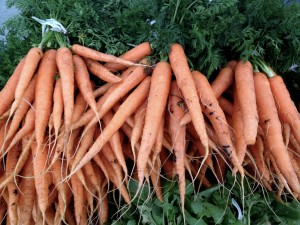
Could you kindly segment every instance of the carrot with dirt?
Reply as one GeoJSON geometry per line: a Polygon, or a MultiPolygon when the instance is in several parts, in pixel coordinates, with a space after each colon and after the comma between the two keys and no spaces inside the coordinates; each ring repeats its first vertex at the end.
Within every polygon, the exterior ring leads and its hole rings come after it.
{"type": "Polygon", "coordinates": [[[184,216],[184,224],[185,222],[185,214],[184,210],[185,206],[185,190],[186,186],[185,177],[185,170],[186,136],[186,126],[180,126],[180,121],[185,114],[185,112],[180,103],[184,100],[181,98],[181,94],[179,91],[176,81],[172,81],[171,87],[169,95],[168,108],[168,128],[170,133],[175,156],[176,159],[175,164],[176,172],[178,176],[178,181],[180,197],[181,207],[182,212],[184,216]]]}
{"type": "Polygon", "coordinates": [[[195,127],[197,133],[200,138],[201,142],[207,153],[206,156],[207,156],[209,150],[208,147],[208,138],[207,133],[205,127],[204,118],[203,116],[199,98],[197,94],[196,86],[191,73],[183,47],[179,44],[172,44],[170,49],[169,58],[172,69],[175,75],[178,86],[182,93],[184,97],[185,101],[191,115],[192,121],[195,127]]]}
{"type": "Polygon", "coordinates": [[[102,80],[109,83],[117,83],[122,81],[122,79],[118,76],[114,75],[111,71],[110,73],[109,69],[108,69],[98,62],[94,60],[86,58],[84,58],[84,62],[85,62],[87,69],[88,67],[89,72],[96,76],[102,80]]]}
{"type": "Polygon", "coordinates": [[[54,78],[57,72],[56,57],[56,50],[50,49],[44,53],[44,55],[40,63],[37,74],[37,80],[35,90],[35,102],[36,106],[35,115],[35,131],[36,139],[39,149],[43,141],[46,129],[48,125],[49,119],[51,113],[52,103],[52,98],[54,87],[54,78]]]}
{"type": "Polygon", "coordinates": [[[56,61],[61,81],[64,110],[63,109],[64,115],[65,137],[65,142],[68,137],[71,130],[72,121],[72,117],[74,108],[74,67],[72,57],[72,53],[69,48],[65,47],[61,47],[57,50],[56,57],[56,61]]]}
{"type": "Polygon", "coordinates": [[[253,69],[252,64],[248,61],[239,61],[235,67],[235,80],[236,90],[240,105],[242,115],[244,131],[244,137],[246,145],[251,145],[255,143],[257,134],[258,124],[258,114],[256,104],[255,92],[253,76],[253,69]]]}
{"type": "MultiPolygon", "coordinates": [[[[142,59],[151,54],[152,50],[149,42],[145,42],[138,45],[121,55],[118,57],[132,62],[137,62],[142,59]]],[[[113,72],[123,70],[127,67],[118,63],[105,63],[104,66],[113,72]]]]}
{"type": "Polygon", "coordinates": [[[150,77],[146,77],[141,83],[129,96],[122,104],[110,122],[95,141],[91,148],[79,162],[74,162],[73,168],[72,168],[70,176],[84,166],[86,162],[90,161],[101,149],[110,139],[114,134],[123,124],[126,120],[137,108],[141,103],[147,99],[149,91],[150,85],[150,77]]]}
{"type": "Polygon", "coordinates": [[[153,147],[158,133],[160,123],[167,104],[167,100],[171,84],[172,73],[170,64],[166,62],[160,62],[156,64],[151,77],[151,84],[148,99],[145,118],[145,122],[141,139],[141,144],[137,158],[137,168],[138,172],[139,190],[142,186],[145,175],[145,169],[147,165],[148,159],[150,155],[152,147],[153,147]]]}
{"type": "Polygon", "coordinates": [[[93,49],[77,44],[73,44],[75,45],[72,45],[71,49],[75,54],[80,56],[98,61],[105,62],[116,63],[121,64],[128,67],[133,66],[137,66],[137,65],[141,66],[145,66],[146,65],[138,64],[134,63],[129,61],[109,54],[103,53],[93,49]]]}
{"type": "Polygon", "coordinates": [[[12,116],[15,111],[21,102],[21,101],[26,90],[37,68],[40,61],[43,56],[43,53],[41,49],[37,47],[32,47],[29,51],[26,56],[25,60],[16,89],[15,90],[15,98],[10,110],[10,116],[12,116]]]}
{"type": "Polygon", "coordinates": [[[265,140],[268,148],[278,167],[278,168],[293,191],[298,195],[300,194],[300,183],[298,178],[295,172],[293,167],[283,140],[282,133],[281,123],[279,119],[278,113],[271,89],[270,84],[267,77],[263,73],[256,72],[254,76],[254,80],[257,106],[259,115],[259,122],[264,131],[265,135],[265,140]]]}
{"type": "Polygon", "coordinates": [[[15,69],[13,73],[10,77],[7,82],[3,88],[0,92],[0,97],[1,101],[0,106],[0,116],[2,116],[9,108],[13,102],[15,98],[15,92],[20,76],[21,73],[25,62],[25,58],[23,58],[18,64],[15,69]]]}

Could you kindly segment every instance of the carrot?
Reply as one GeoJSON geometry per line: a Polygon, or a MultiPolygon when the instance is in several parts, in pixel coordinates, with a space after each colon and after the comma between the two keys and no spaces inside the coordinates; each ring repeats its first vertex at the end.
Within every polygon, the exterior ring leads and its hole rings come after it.
{"type": "Polygon", "coordinates": [[[161,163],[159,159],[157,161],[156,159],[153,165],[153,167],[152,169],[148,163],[148,169],[150,174],[150,178],[153,186],[155,190],[156,194],[157,197],[160,202],[163,202],[163,197],[162,188],[160,180],[160,171],[161,163]]]}
{"type": "Polygon", "coordinates": [[[222,146],[222,148],[227,155],[230,159],[235,168],[239,171],[242,177],[244,176],[244,171],[242,167],[240,162],[239,162],[236,154],[236,150],[231,140],[230,134],[229,127],[226,121],[225,115],[223,111],[220,107],[217,100],[214,95],[210,85],[206,77],[198,71],[194,71],[192,74],[196,84],[198,95],[202,99],[200,99],[203,106],[203,110],[206,115],[210,121],[216,133],[218,139],[218,143],[222,146]]]}
{"type": "Polygon", "coordinates": [[[236,90],[240,105],[242,116],[244,128],[244,135],[245,143],[248,145],[254,144],[256,140],[258,125],[258,115],[256,105],[255,92],[254,87],[253,74],[253,70],[252,65],[249,61],[243,62],[245,61],[239,61],[235,68],[235,80],[236,90]]]}
{"type": "Polygon", "coordinates": [[[81,219],[84,205],[84,199],[83,194],[84,196],[84,191],[83,186],[76,175],[76,174],[70,177],[71,181],[72,190],[74,198],[74,212],[75,216],[76,224],[80,224],[81,219]]]}
{"type": "MultiPolygon", "coordinates": [[[[121,55],[118,57],[132,62],[137,62],[142,59],[151,54],[152,50],[149,42],[145,42],[138,45],[121,55]]],[[[120,64],[116,63],[105,63],[104,66],[109,69],[109,70],[114,71],[124,70],[126,67],[120,64]]]]}
{"type": "Polygon", "coordinates": [[[280,120],[284,123],[288,123],[290,125],[292,132],[298,143],[300,143],[300,120],[298,111],[294,103],[291,98],[286,86],[281,76],[275,75],[274,76],[269,78],[269,81],[272,93],[274,97],[278,112],[280,120]]]}
{"type": "Polygon", "coordinates": [[[7,210],[7,205],[2,197],[0,199],[0,223],[2,224],[4,223],[7,210]]]}
{"type": "Polygon", "coordinates": [[[89,126],[87,126],[86,131],[90,127],[98,122],[98,119],[101,119],[117,102],[137,85],[147,76],[149,71],[144,68],[140,67],[135,67],[135,69],[127,74],[128,73],[126,73],[120,77],[124,80],[122,82],[112,85],[110,89],[98,100],[97,105],[97,109],[99,109],[98,114],[98,118],[94,117],[94,114],[92,110],[89,110],[84,114],[82,116],[74,125],[73,123],[73,129],[80,127],[89,123],[89,126]]]}
{"type": "MultiPolygon", "coordinates": [[[[6,150],[3,154],[3,156],[14,146],[24,137],[30,134],[34,129],[35,117],[35,113],[33,108],[30,108],[26,115],[24,124],[22,128],[18,131],[12,140],[11,140],[9,145],[6,150]]],[[[35,106],[35,102],[33,106],[34,108],[35,106]]]]}
{"type": "Polygon", "coordinates": [[[291,130],[291,128],[289,124],[285,123],[283,123],[283,136],[286,147],[288,146],[290,138],[291,130]]]}
{"type": "MultiPolygon", "coordinates": [[[[19,195],[19,192],[17,188],[17,184],[12,181],[7,184],[8,196],[8,217],[11,224],[18,224],[17,208],[19,195]]],[[[12,173],[13,173],[15,165],[17,164],[18,157],[20,156],[21,152],[21,145],[17,145],[9,151],[7,155],[6,162],[6,177],[7,177],[12,173]]]]}
{"type": "Polygon", "coordinates": [[[224,91],[228,89],[231,84],[232,86],[232,84],[234,80],[234,71],[232,67],[228,65],[227,66],[221,69],[218,74],[214,81],[211,83],[211,87],[213,91],[216,98],[218,99],[224,92],[224,91]]]}
{"type": "Polygon", "coordinates": [[[51,177],[50,173],[46,171],[48,162],[47,163],[48,157],[48,147],[44,145],[44,148],[39,148],[39,150],[37,146],[34,142],[31,146],[32,153],[33,157],[33,162],[34,176],[35,186],[37,197],[38,206],[42,214],[43,220],[45,220],[45,217],[46,211],[48,207],[48,193],[49,187],[51,183],[51,177]]]}
{"type": "Polygon", "coordinates": [[[55,83],[54,91],[53,96],[53,110],[51,116],[53,119],[53,124],[55,135],[55,140],[57,139],[59,132],[60,127],[61,129],[63,111],[64,107],[62,92],[62,88],[61,79],[57,79],[55,83]]]}
{"type": "Polygon", "coordinates": [[[32,212],[34,205],[36,191],[35,190],[34,176],[33,169],[32,155],[31,152],[27,160],[22,173],[22,179],[20,183],[20,192],[18,205],[18,209],[19,213],[20,223],[24,225],[29,225],[33,223],[31,223],[32,217],[32,212]]]}
{"type": "Polygon", "coordinates": [[[9,108],[14,100],[15,96],[14,96],[18,81],[19,81],[20,75],[23,68],[25,62],[25,58],[21,58],[23,59],[19,62],[14,71],[3,88],[0,92],[0,97],[1,101],[0,106],[0,116],[2,116],[9,108]]]}
{"type": "Polygon", "coordinates": [[[61,80],[62,92],[64,108],[64,114],[65,136],[68,137],[70,130],[71,132],[72,116],[74,108],[74,73],[72,56],[72,52],[66,47],[61,47],[57,50],[56,57],[56,62],[58,67],[59,73],[61,80]]]}
{"type": "Polygon", "coordinates": [[[208,154],[208,138],[206,130],[203,116],[200,103],[195,84],[190,69],[188,65],[187,58],[185,54],[182,46],[178,44],[172,44],[169,55],[169,59],[176,78],[177,83],[179,88],[182,92],[187,106],[191,115],[192,121],[195,127],[196,131],[200,138],[201,142],[205,149],[208,154]]]}
{"type": "Polygon", "coordinates": [[[254,76],[254,80],[257,106],[259,115],[259,122],[263,129],[265,133],[265,140],[270,151],[281,173],[284,177],[288,183],[292,190],[298,194],[300,193],[300,183],[292,165],[286,148],[283,140],[280,120],[279,119],[274,99],[272,94],[270,85],[267,77],[263,73],[256,72],[254,76]]]}
{"type": "MultiPolygon", "coordinates": [[[[185,202],[185,190],[186,186],[185,177],[185,165],[184,160],[185,162],[186,140],[186,126],[180,126],[180,121],[185,113],[184,109],[181,107],[180,102],[182,102],[181,94],[179,91],[176,81],[173,81],[171,87],[169,95],[168,110],[169,114],[168,115],[168,126],[169,130],[172,140],[172,145],[174,149],[175,157],[176,160],[175,163],[176,172],[178,176],[178,180],[179,190],[180,195],[181,209],[184,216],[185,214],[184,210],[185,202]]],[[[185,215],[184,217],[184,224],[185,222],[185,215]]]]}
{"type": "Polygon", "coordinates": [[[106,193],[107,193],[107,186],[105,186],[103,191],[101,193],[100,206],[98,207],[99,211],[98,209],[99,219],[99,225],[101,225],[106,224],[104,223],[108,221],[109,206],[108,208],[108,197],[106,193]]]}
{"type": "MultiPolygon", "coordinates": [[[[109,141],[110,144],[114,154],[115,154],[116,158],[121,166],[125,174],[126,177],[128,173],[125,158],[122,149],[122,145],[119,131],[117,131],[111,138],[109,141]]],[[[105,126],[108,126],[113,117],[113,115],[110,110],[103,118],[103,123],[104,121],[105,126]]]]}
{"type": "Polygon", "coordinates": [[[75,167],[72,170],[71,174],[74,173],[85,165],[85,163],[91,160],[101,149],[110,139],[114,134],[122,125],[126,120],[148,96],[149,89],[150,85],[150,77],[147,77],[129,96],[122,104],[106,128],[102,132],[100,136],[96,139],[94,143],[86,154],[81,160],[78,164],[74,162],[75,167]]]}
{"type": "MultiPolygon", "coordinates": [[[[91,185],[91,187],[90,191],[94,194],[95,194],[97,190],[97,192],[100,193],[100,187],[98,182],[97,175],[93,167],[91,162],[88,162],[83,168],[83,172],[86,179],[91,185]]],[[[92,208],[91,206],[91,211],[93,211],[92,208]]],[[[91,194],[89,191],[89,195],[91,195],[91,194]]],[[[91,205],[93,205],[92,203],[91,205]]]]}
{"type": "Polygon", "coordinates": [[[165,114],[164,112],[162,117],[160,120],[161,121],[159,125],[158,131],[157,132],[157,136],[152,149],[152,160],[151,158],[152,164],[155,164],[155,162],[162,149],[163,145],[164,135],[164,126],[165,122],[164,120],[165,116],[164,115],[165,114]]]}
{"type": "Polygon", "coordinates": [[[175,164],[171,154],[165,149],[163,149],[160,154],[160,159],[162,167],[162,168],[164,171],[164,175],[168,178],[172,180],[175,178],[176,174],[175,164]]]}
{"type": "Polygon", "coordinates": [[[102,85],[96,89],[95,89],[93,93],[94,93],[95,98],[96,98],[103,95],[104,94],[105,94],[112,85],[111,83],[107,83],[103,85],[102,85]]]}
{"type": "Polygon", "coordinates": [[[71,50],[76,54],[83,57],[99,61],[106,62],[116,63],[121,64],[128,67],[130,66],[134,66],[138,65],[134,63],[124,59],[108,54],[103,53],[93,49],[77,44],[73,44],[75,45],[72,45],[71,50]]]}
{"type": "Polygon", "coordinates": [[[109,69],[108,69],[98,62],[94,60],[86,58],[84,58],[85,63],[90,73],[91,73],[99,78],[104,81],[110,83],[117,83],[122,81],[123,80],[119,77],[110,72],[109,69]]]}
{"type": "Polygon", "coordinates": [[[160,123],[167,104],[167,100],[170,88],[172,75],[171,66],[166,62],[160,62],[156,64],[152,74],[150,90],[148,99],[144,125],[139,152],[137,159],[137,166],[139,181],[139,188],[141,188],[145,175],[145,170],[147,163],[149,157],[157,136],[160,123]]]}
{"type": "Polygon", "coordinates": [[[236,86],[235,85],[234,94],[233,112],[232,115],[232,128],[234,132],[234,137],[236,149],[236,152],[239,162],[242,164],[246,153],[247,145],[244,138],[244,130],[243,126],[242,113],[240,107],[240,105],[236,90],[236,86]]]}
{"type": "Polygon", "coordinates": [[[134,148],[136,144],[140,138],[142,134],[144,125],[145,117],[146,112],[147,102],[145,103],[140,105],[140,106],[135,113],[134,118],[134,125],[132,129],[132,133],[130,142],[131,144],[132,151],[134,152],[134,148]]]}
{"type": "Polygon", "coordinates": [[[226,163],[224,158],[221,154],[217,154],[215,155],[216,159],[214,166],[216,175],[216,177],[219,183],[223,184],[225,180],[226,163]]]}
{"type": "Polygon", "coordinates": [[[233,105],[230,101],[225,98],[221,96],[218,100],[218,102],[220,106],[225,113],[230,116],[232,116],[233,112],[233,105]]]}
{"type": "Polygon", "coordinates": [[[95,113],[97,116],[97,111],[96,100],[95,100],[91,82],[90,80],[88,71],[86,65],[84,61],[80,56],[74,55],[73,56],[73,61],[75,69],[75,79],[79,89],[84,98],[88,104],[95,113]]]}
{"type": "Polygon", "coordinates": [[[52,98],[54,86],[54,77],[57,73],[56,58],[56,50],[51,49],[45,52],[38,69],[35,95],[36,110],[35,113],[35,134],[38,147],[41,147],[42,142],[44,138],[45,131],[48,125],[50,115],[52,106],[52,98]]]}
{"type": "Polygon", "coordinates": [[[17,108],[11,122],[11,124],[6,136],[6,138],[7,140],[11,138],[15,133],[19,127],[20,124],[22,120],[28,111],[30,107],[30,106],[34,100],[35,96],[35,89],[37,78],[35,75],[34,78],[31,80],[25,93],[23,99],[20,104],[17,108]]]}
{"type": "Polygon", "coordinates": [[[41,49],[36,47],[32,47],[29,51],[26,56],[25,60],[16,89],[15,90],[15,99],[13,103],[12,104],[10,112],[11,117],[19,105],[28,86],[32,77],[33,77],[35,71],[38,66],[39,61],[40,61],[43,56],[43,53],[41,49]]]}

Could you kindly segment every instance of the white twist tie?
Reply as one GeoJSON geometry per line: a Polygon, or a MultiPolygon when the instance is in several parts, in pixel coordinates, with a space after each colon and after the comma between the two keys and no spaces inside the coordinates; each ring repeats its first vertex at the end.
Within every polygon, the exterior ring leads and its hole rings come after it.
{"type": "Polygon", "coordinates": [[[32,16],[31,18],[35,20],[41,24],[42,26],[42,36],[44,36],[44,34],[50,30],[53,31],[61,33],[64,35],[68,34],[67,33],[67,30],[61,23],[54,19],[53,18],[44,20],[40,19],[36,17],[32,16]]]}

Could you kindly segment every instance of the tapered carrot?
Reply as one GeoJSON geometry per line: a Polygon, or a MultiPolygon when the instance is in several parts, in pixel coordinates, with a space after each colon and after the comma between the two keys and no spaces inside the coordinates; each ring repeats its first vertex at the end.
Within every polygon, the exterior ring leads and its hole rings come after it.
{"type": "Polygon", "coordinates": [[[72,117],[74,106],[74,72],[72,56],[72,52],[66,47],[61,47],[57,50],[56,57],[56,61],[58,68],[61,81],[62,91],[63,100],[64,106],[64,117],[65,135],[68,136],[70,131],[71,131],[72,117]]]}
{"type": "Polygon", "coordinates": [[[163,202],[163,196],[161,183],[160,178],[160,173],[161,163],[159,159],[157,161],[156,159],[153,165],[153,167],[152,169],[148,163],[148,169],[150,174],[150,178],[153,185],[154,189],[156,193],[156,195],[160,202],[163,202]]]}
{"type": "Polygon", "coordinates": [[[86,58],[84,58],[84,60],[89,71],[91,73],[99,78],[104,81],[110,83],[117,83],[122,81],[123,80],[119,77],[110,72],[109,69],[108,69],[98,62],[94,60],[86,58]]]}
{"type": "Polygon", "coordinates": [[[284,123],[288,123],[290,126],[294,136],[299,144],[300,142],[300,119],[298,111],[294,103],[291,98],[287,88],[281,76],[275,75],[274,76],[269,78],[269,81],[272,93],[274,97],[278,112],[280,120],[284,123]]]}
{"type": "Polygon", "coordinates": [[[101,225],[106,224],[104,223],[108,221],[109,206],[108,208],[108,195],[106,194],[107,190],[107,186],[104,186],[104,190],[101,193],[100,206],[98,207],[99,211],[98,209],[99,219],[99,225],[101,225]]]}
{"type": "Polygon", "coordinates": [[[7,139],[11,138],[15,133],[19,127],[20,124],[22,120],[25,116],[29,109],[32,103],[35,98],[35,89],[37,78],[35,75],[34,77],[30,82],[26,91],[24,94],[23,100],[21,102],[19,106],[18,106],[12,119],[10,127],[7,133],[6,138],[7,139]]]}
{"type": "Polygon", "coordinates": [[[84,204],[83,200],[84,201],[83,197],[84,193],[84,189],[83,186],[76,175],[76,174],[73,176],[71,176],[71,185],[74,198],[74,212],[77,225],[78,223],[79,225],[81,220],[84,204]]]}
{"type": "Polygon", "coordinates": [[[48,168],[48,146],[44,146],[43,148],[38,149],[37,145],[36,144],[32,144],[31,146],[33,158],[34,179],[35,183],[35,187],[36,189],[38,206],[41,211],[43,218],[45,221],[45,217],[46,211],[48,207],[48,198],[49,194],[48,194],[50,183],[51,185],[51,177],[50,173],[45,170],[48,168]]]}
{"type": "Polygon", "coordinates": [[[29,51],[26,56],[24,64],[15,92],[15,99],[12,105],[10,112],[10,116],[14,113],[16,109],[19,105],[32,77],[33,77],[35,71],[40,61],[43,56],[43,53],[41,49],[36,47],[32,47],[29,51]]]}
{"type": "MultiPolygon", "coordinates": [[[[13,181],[12,181],[7,184],[8,194],[8,217],[11,224],[18,224],[17,208],[19,195],[19,192],[17,188],[17,184],[13,181]]],[[[17,145],[9,151],[7,155],[6,164],[6,176],[8,177],[10,173],[13,173],[15,165],[17,164],[18,157],[20,156],[21,152],[21,145],[17,145]]]]}
{"type": "Polygon", "coordinates": [[[227,155],[230,159],[235,168],[239,171],[243,178],[244,171],[238,159],[236,154],[236,150],[231,140],[229,128],[228,124],[226,122],[225,114],[219,105],[217,100],[214,95],[210,85],[206,77],[198,71],[194,71],[192,74],[195,81],[199,97],[203,106],[203,110],[206,115],[210,121],[215,131],[218,138],[218,142],[223,150],[227,155]]]}
{"type": "Polygon", "coordinates": [[[235,68],[235,79],[236,89],[240,105],[244,127],[244,136],[246,144],[249,145],[254,144],[256,140],[258,125],[258,115],[256,106],[256,102],[254,86],[253,75],[253,70],[252,65],[249,61],[243,62],[245,61],[239,61],[235,68]]]}
{"type": "Polygon", "coordinates": [[[135,111],[134,120],[134,125],[132,130],[132,134],[130,142],[131,143],[131,147],[134,153],[134,148],[136,144],[140,138],[141,137],[144,125],[146,111],[147,103],[145,103],[141,105],[140,106],[136,112],[135,111]]]}
{"type": "Polygon", "coordinates": [[[54,77],[57,73],[56,58],[56,50],[51,49],[46,51],[42,59],[38,69],[37,75],[37,79],[35,95],[36,110],[35,113],[35,130],[36,140],[39,148],[40,147],[44,138],[46,128],[47,128],[51,111],[52,105],[52,98],[54,86],[54,77]]]}
{"type": "Polygon", "coordinates": [[[212,89],[216,98],[218,99],[224,92],[224,91],[228,89],[230,85],[232,85],[234,78],[234,71],[232,67],[227,65],[227,66],[221,69],[218,74],[214,81],[211,84],[212,89]]]}
{"type": "MultiPolygon", "coordinates": [[[[149,42],[145,42],[138,45],[121,55],[118,57],[120,58],[131,61],[132,62],[137,62],[142,59],[151,54],[152,50],[149,42]]],[[[126,68],[126,66],[116,63],[105,63],[104,66],[110,70],[114,72],[117,71],[122,70],[126,68]]]]}
{"type": "Polygon", "coordinates": [[[122,82],[112,85],[106,93],[98,100],[97,105],[98,110],[99,108],[98,114],[98,118],[93,118],[94,114],[92,110],[88,110],[74,125],[73,123],[73,129],[80,127],[89,123],[89,126],[87,126],[87,129],[98,122],[98,119],[101,119],[103,115],[107,112],[124,96],[143,80],[148,74],[150,70],[140,67],[135,67],[134,70],[129,70],[129,73],[125,73],[120,77],[124,80],[122,82]]]}
{"type": "Polygon", "coordinates": [[[138,155],[137,160],[137,166],[139,181],[139,188],[141,187],[145,176],[145,170],[150,153],[156,139],[161,119],[164,112],[167,104],[167,100],[170,88],[172,75],[171,66],[166,62],[158,62],[152,74],[150,90],[147,105],[145,120],[145,122],[141,139],[141,144],[138,155]]]}
{"type": "Polygon", "coordinates": [[[178,44],[172,44],[169,56],[170,63],[176,77],[177,83],[179,88],[182,92],[187,106],[191,115],[192,121],[195,127],[196,131],[200,138],[202,144],[208,153],[208,137],[206,132],[205,125],[200,103],[195,84],[190,69],[188,65],[187,58],[185,54],[182,46],[178,44]]]}
{"type": "Polygon", "coordinates": [[[172,140],[172,145],[174,149],[175,158],[176,158],[175,164],[176,172],[178,176],[178,181],[180,197],[181,207],[182,212],[185,216],[184,210],[185,206],[185,190],[186,186],[185,177],[185,166],[184,162],[185,158],[186,142],[186,126],[180,126],[180,121],[185,114],[184,110],[179,103],[182,102],[181,94],[179,91],[176,81],[173,81],[171,87],[169,95],[168,110],[168,126],[169,130],[172,140]]]}
{"type": "MultiPolygon", "coordinates": [[[[24,124],[22,128],[18,131],[12,140],[11,140],[9,145],[3,154],[4,155],[14,146],[24,137],[29,134],[34,130],[35,118],[35,113],[33,108],[30,108],[30,109],[26,115],[24,124]]],[[[32,106],[35,107],[35,104],[32,106]]]]}
{"type": "Polygon", "coordinates": [[[108,62],[121,64],[127,66],[127,67],[131,66],[135,66],[138,65],[134,63],[124,59],[108,54],[103,53],[93,49],[77,44],[73,44],[71,48],[74,53],[80,56],[82,56],[91,59],[103,62],[108,62]]]}
{"type": "MultiPolygon", "coordinates": [[[[128,174],[127,167],[124,155],[122,149],[122,145],[119,131],[117,131],[111,138],[109,141],[109,142],[114,153],[116,157],[124,172],[125,176],[128,174]]],[[[103,118],[103,123],[104,121],[105,126],[108,126],[113,117],[113,115],[110,110],[103,118]]]]}
{"type": "Polygon", "coordinates": [[[32,212],[34,204],[36,191],[35,190],[34,176],[33,169],[32,155],[31,152],[29,158],[28,156],[27,162],[24,167],[22,174],[22,179],[20,183],[20,187],[19,202],[18,206],[19,212],[20,223],[26,225],[30,225],[31,223],[32,216],[32,212]]]}
{"type": "Polygon", "coordinates": [[[168,178],[172,180],[175,178],[176,174],[176,170],[174,161],[172,157],[169,152],[165,149],[163,149],[160,154],[160,159],[163,171],[164,171],[164,175],[168,178]]]}
{"type": "Polygon", "coordinates": [[[15,92],[20,76],[21,73],[25,62],[25,58],[23,58],[18,64],[15,69],[13,73],[8,80],[6,84],[0,92],[0,97],[1,101],[0,106],[0,116],[1,116],[8,110],[15,98],[15,92]]]}
{"type": "Polygon", "coordinates": [[[224,112],[225,113],[230,116],[232,116],[233,112],[233,105],[230,101],[225,98],[221,96],[218,100],[220,106],[224,112]]]}
{"type": "Polygon", "coordinates": [[[247,145],[244,138],[244,132],[242,116],[242,112],[241,112],[239,100],[236,92],[236,88],[235,86],[234,93],[234,101],[233,105],[232,122],[232,126],[234,133],[234,137],[236,149],[236,152],[239,162],[242,164],[246,153],[247,145]]]}
{"type": "Polygon", "coordinates": [[[122,125],[126,120],[148,96],[150,85],[150,77],[146,77],[143,81],[129,96],[122,104],[119,109],[115,114],[113,118],[108,125],[102,132],[101,134],[95,141],[87,153],[81,160],[78,164],[74,162],[75,166],[72,170],[71,174],[72,174],[84,166],[86,162],[91,160],[101,149],[110,139],[113,135],[122,125]]]}
{"type": "Polygon", "coordinates": [[[157,136],[152,149],[152,164],[155,164],[155,162],[161,151],[163,146],[164,134],[164,127],[165,123],[164,119],[165,117],[165,113],[163,113],[163,115],[161,119],[159,120],[161,121],[157,132],[157,136]]]}
{"type": "Polygon", "coordinates": [[[90,80],[88,71],[86,65],[84,61],[80,56],[74,55],[73,56],[73,61],[75,69],[75,80],[77,84],[80,91],[84,98],[91,108],[95,113],[97,116],[97,110],[96,101],[94,97],[91,81],[90,80]]]}
{"type": "Polygon", "coordinates": [[[276,108],[275,101],[273,97],[268,79],[264,74],[256,72],[254,76],[254,80],[257,106],[259,115],[259,121],[265,133],[265,137],[268,148],[273,156],[280,171],[286,180],[293,191],[298,194],[300,193],[300,183],[292,165],[286,148],[283,140],[280,119],[279,121],[278,113],[276,108]]]}
{"type": "Polygon", "coordinates": [[[64,107],[62,91],[62,88],[61,79],[57,79],[55,83],[54,91],[53,96],[53,110],[51,116],[53,120],[53,124],[55,135],[55,140],[56,140],[58,136],[59,130],[61,128],[63,111],[64,107]]]}

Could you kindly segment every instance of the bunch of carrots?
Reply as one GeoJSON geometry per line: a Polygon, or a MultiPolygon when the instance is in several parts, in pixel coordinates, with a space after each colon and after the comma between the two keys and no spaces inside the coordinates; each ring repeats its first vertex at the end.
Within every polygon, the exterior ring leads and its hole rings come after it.
{"type": "Polygon", "coordinates": [[[160,182],[162,174],[171,179],[177,177],[184,214],[185,180],[189,178],[208,188],[214,182],[223,182],[226,170],[231,169],[234,176],[239,173],[242,178],[246,175],[252,177],[271,191],[277,191],[279,197],[285,189],[297,199],[300,199],[300,165],[297,158],[300,153],[300,121],[298,112],[290,97],[282,78],[276,74],[260,60],[256,60],[253,64],[248,61],[232,61],[222,68],[214,81],[210,84],[206,76],[197,71],[191,71],[183,47],[177,43],[170,46],[169,61],[161,61],[153,65],[147,56],[151,54],[151,45],[147,42],[139,45],[118,57],[107,54],[76,44],[68,48],[63,46],[56,50],[52,49],[44,51],[34,46],[20,62],[0,94],[0,156],[2,160],[0,167],[0,221],[6,220],[8,224],[85,224],[98,222],[103,225],[108,219],[108,191],[117,189],[124,200],[129,205],[137,196],[145,181],[152,184],[159,200],[164,201],[160,182]],[[130,197],[127,186],[130,179],[138,179],[138,191],[134,197],[130,197]],[[98,77],[104,82],[99,88],[95,86],[93,77],[98,77]],[[268,75],[258,72],[258,67],[268,75]]]}

